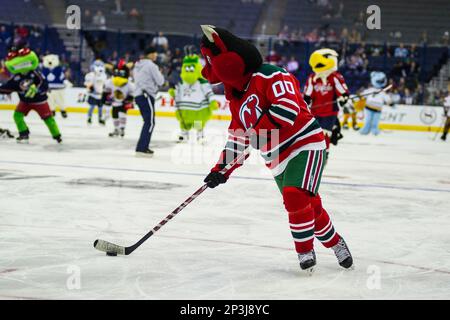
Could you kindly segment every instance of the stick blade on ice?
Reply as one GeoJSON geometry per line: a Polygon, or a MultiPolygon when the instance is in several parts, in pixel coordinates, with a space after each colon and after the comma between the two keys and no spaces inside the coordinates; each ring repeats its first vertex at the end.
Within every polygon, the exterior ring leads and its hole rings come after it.
{"type": "Polygon", "coordinates": [[[96,239],[94,243],[94,248],[100,251],[119,254],[121,255],[125,255],[125,247],[117,245],[107,241],[99,239],[96,239]]]}

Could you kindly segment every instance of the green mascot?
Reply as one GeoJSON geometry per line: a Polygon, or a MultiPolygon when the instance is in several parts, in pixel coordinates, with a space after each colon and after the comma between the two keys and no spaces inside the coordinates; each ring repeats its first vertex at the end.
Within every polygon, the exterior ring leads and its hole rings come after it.
{"type": "Polygon", "coordinates": [[[197,132],[197,141],[202,144],[206,141],[204,135],[204,128],[207,122],[211,119],[213,111],[217,109],[219,105],[217,101],[213,99],[213,93],[210,84],[201,75],[202,66],[199,60],[199,56],[193,53],[193,48],[189,47],[185,49],[186,55],[183,60],[183,62],[180,76],[182,81],[175,86],[176,87],[169,90],[169,94],[175,99],[176,117],[180,124],[181,132],[178,138],[178,142],[186,142],[189,138],[189,131],[194,128],[197,132]]]}
{"type": "Polygon", "coordinates": [[[51,110],[47,102],[48,83],[41,73],[37,69],[39,64],[39,60],[36,53],[27,48],[13,49],[7,54],[5,65],[12,76],[7,82],[0,86],[0,93],[7,94],[14,92],[18,93],[20,101],[15,110],[14,114],[14,118],[19,134],[16,142],[23,143],[27,143],[29,139],[29,129],[25,121],[25,117],[32,110],[36,111],[47,126],[52,136],[58,143],[62,143],[61,135],[51,110]]]}

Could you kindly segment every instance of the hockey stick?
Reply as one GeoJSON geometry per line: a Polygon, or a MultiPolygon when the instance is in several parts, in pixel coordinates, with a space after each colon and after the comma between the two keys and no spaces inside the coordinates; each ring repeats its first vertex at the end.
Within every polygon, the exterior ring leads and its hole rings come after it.
{"type": "MultiPolygon", "coordinates": [[[[140,239],[140,240],[131,246],[128,247],[120,246],[104,240],[98,239],[94,241],[94,248],[100,251],[106,252],[107,255],[114,256],[118,254],[123,255],[129,255],[160,229],[169,221],[173,218],[180,212],[190,203],[194,200],[209,187],[205,184],[198,189],[188,198],[157,225],[140,239]]],[[[237,157],[231,162],[224,167],[220,172],[223,174],[230,170],[232,168],[239,162],[245,158],[249,154],[248,147],[242,154],[237,157]]],[[[249,132],[251,128],[246,131],[249,132]]]]}
{"type": "MultiPolygon", "coordinates": [[[[386,87],[375,92],[368,93],[361,95],[357,95],[353,97],[349,97],[349,100],[353,101],[358,98],[360,98],[371,95],[376,94],[390,90],[392,88],[392,84],[391,84],[387,86],[386,87]]],[[[314,106],[310,109],[312,109],[320,107],[331,104],[328,102],[329,103],[325,103],[314,106]]],[[[339,99],[337,99],[331,102],[333,104],[339,101],[339,99]]]]}

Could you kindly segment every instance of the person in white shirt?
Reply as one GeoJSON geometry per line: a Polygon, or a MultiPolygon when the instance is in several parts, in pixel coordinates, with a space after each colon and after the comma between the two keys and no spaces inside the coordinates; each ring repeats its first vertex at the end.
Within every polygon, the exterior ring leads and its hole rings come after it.
{"type": "Polygon", "coordinates": [[[372,132],[374,135],[378,135],[380,132],[379,125],[382,109],[384,105],[391,105],[393,104],[391,99],[387,93],[381,90],[386,86],[387,82],[386,75],[382,72],[377,72],[375,71],[370,74],[372,86],[362,92],[361,95],[366,97],[366,106],[364,112],[364,128],[359,132],[363,135],[366,135],[372,132]]]}
{"type": "Polygon", "coordinates": [[[140,110],[141,115],[144,121],[139,140],[136,147],[136,156],[141,157],[141,156],[152,157],[154,152],[149,147],[155,123],[155,98],[160,86],[164,85],[164,77],[155,63],[158,55],[154,47],[148,47],[144,53],[144,57],[135,63],[133,71],[133,75],[136,87],[135,96],[135,100],[140,110]]]}
{"type": "Polygon", "coordinates": [[[162,32],[159,32],[157,37],[153,38],[151,45],[159,50],[160,49],[166,50],[169,48],[168,39],[164,36],[162,32]]]}

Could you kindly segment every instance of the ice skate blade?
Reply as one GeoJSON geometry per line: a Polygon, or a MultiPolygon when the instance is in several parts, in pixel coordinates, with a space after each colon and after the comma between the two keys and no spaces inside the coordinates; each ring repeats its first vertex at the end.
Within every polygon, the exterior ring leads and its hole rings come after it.
{"type": "Polygon", "coordinates": [[[313,266],[307,269],[302,270],[303,273],[310,277],[312,276],[315,271],[315,266],[313,266]]]}
{"type": "Polygon", "coordinates": [[[343,268],[344,270],[350,272],[350,271],[354,271],[355,269],[355,265],[354,264],[348,268],[343,268]]]}
{"type": "Polygon", "coordinates": [[[135,156],[138,158],[151,158],[155,155],[152,154],[149,154],[140,152],[136,152],[135,156]]]}

